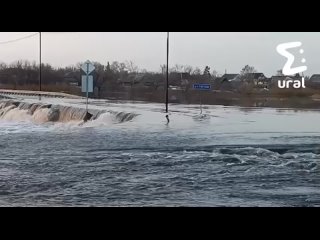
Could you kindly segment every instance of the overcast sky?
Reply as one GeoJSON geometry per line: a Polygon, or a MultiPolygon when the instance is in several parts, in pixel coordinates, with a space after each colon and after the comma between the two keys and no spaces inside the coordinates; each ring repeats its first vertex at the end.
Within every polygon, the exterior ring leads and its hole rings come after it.
{"type": "MultiPolygon", "coordinates": [[[[203,69],[207,65],[219,72],[238,73],[247,64],[254,66],[260,72],[265,73],[268,77],[276,73],[277,69],[282,69],[286,60],[276,52],[276,47],[279,43],[298,41],[303,42],[304,55],[299,54],[297,49],[296,66],[300,66],[302,57],[306,59],[308,70],[305,74],[310,75],[314,73],[320,73],[320,33],[215,33],[201,33],[196,32],[180,33],[171,32],[170,37],[170,65],[178,64],[189,65],[203,69]]],[[[55,67],[71,65],[87,60],[97,61],[106,64],[106,62],[131,60],[141,68],[153,71],[159,71],[160,65],[166,63],[166,33],[152,32],[145,33],[141,32],[99,33],[91,32],[71,33],[56,33],[44,32],[42,39],[43,62],[49,63],[55,67]]],[[[32,32],[0,32],[0,62],[9,63],[19,59],[25,59],[39,61],[39,37],[35,36],[16,42],[2,43],[32,34],[32,32]]]]}

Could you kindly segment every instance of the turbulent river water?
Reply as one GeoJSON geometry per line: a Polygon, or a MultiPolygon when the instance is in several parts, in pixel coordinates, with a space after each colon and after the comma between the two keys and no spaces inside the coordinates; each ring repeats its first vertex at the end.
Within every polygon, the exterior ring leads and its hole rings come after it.
{"type": "Polygon", "coordinates": [[[51,99],[43,99],[41,103],[36,99],[21,98],[12,100],[4,99],[0,100],[0,206],[320,206],[320,167],[320,112],[316,110],[305,110],[211,106],[204,106],[203,115],[199,115],[200,111],[198,105],[170,105],[170,124],[166,121],[163,104],[102,101],[90,101],[90,108],[93,118],[87,122],[82,122],[85,106],[83,100],[51,99]]]}

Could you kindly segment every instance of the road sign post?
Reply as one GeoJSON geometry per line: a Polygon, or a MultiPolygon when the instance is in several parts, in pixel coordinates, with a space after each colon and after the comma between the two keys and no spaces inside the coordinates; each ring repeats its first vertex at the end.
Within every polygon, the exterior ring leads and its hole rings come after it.
{"type": "Polygon", "coordinates": [[[193,88],[199,90],[211,90],[211,85],[209,84],[193,84],[193,88]]]}
{"type": "Polygon", "coordinates": [[[86,92],[86,110],[88,114],[89,92],[93,92],[93,76],[90,76],[90,75],[95,69],[94,65],[88,60],[81,66],[81,68],[85,73],[86,75],[82,77],[82,92],[86,92]],[[84,79],[85,76],[85,81],[83,81],[84,79]],[[89,83],[90,80],[90,85],[89,83]],[[90,86],[90,90],[89,88],[90,86]]]}
{"type": "Polygon", "coordinates": [[[89,64],[87,64],[87,69],[86,74],[87,72],[86,77],[86,112],[88,112],[88,105],[89,91],[88,86],[89,84],[88,83],[89,79],[88,81],[89,76],[88,78],[89,74],[88,76],[89,68],[89,64]]]}
{"type": "Polygon", "coordinates": [[[200,97],[200,113],[202,116],[202,95],[203,94],[199,93],[200,97]]]}
{"type": "MultiPolygon", "coordinates": [[[[211,85],[209,84],[204,84],[198,83],[200,84],[193,84],[193,89],[204,91],[208,91],[211,90],[211,85]]],[[[199,95],[200,99],[200,112],[201,110],[200,114],[202,115],[202,95],[203,94],[199,93],[200,97],[199,95]]]]}

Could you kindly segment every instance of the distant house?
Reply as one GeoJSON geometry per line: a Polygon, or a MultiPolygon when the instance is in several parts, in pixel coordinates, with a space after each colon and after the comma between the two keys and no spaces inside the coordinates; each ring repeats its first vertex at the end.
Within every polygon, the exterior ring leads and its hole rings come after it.
{"type": "Polygon", "coordinates": [[[262,73],[251,73],[253,74],[253,78],[256,80],[266,78],[266,76],[262,73]]]}
{"type": "Polygon", "coordinates": [[[215,82],[215,89],[218,90],[236,90],[240,88],[243,84],[253,83],[257,88],[268,88],[270,84],[271,80],[271,78],[267,78],[263,73],[249,73],[243,76],[239,74],[225,74],[221,77],[216,79],[215,82]]]}
{"type": "Polygon", "coordinates": [[[319,88],[320,86],[320,74],[315,74],[313,75],[312,75],[308,81],[307,80],[306,85],[311,86],[309,87],[314,87],[319,88]]]}
{"type": "Polygon", "coordinates": [[[239,74],[224,74],[221,78],[222,83],[224,81],[238,81],[238,78],[239,74]]]}
{"type": "Polygon", "coordinates": [[[70,73],[66,73],[63,78],[63,82],[64,82],[70,85],[75,86],[80,86],[81,84],[79,80],[76,76],[75,73],[71,72],[70,73]]]}
{"type": "Polygon", "coordinates": [[[132,73],[128,75],[119,79],[118,83],[124,87],[128,87],[145,88],[154,88],[163,87],[164,85],[164,79],[162,74],[139,73],[138,73],[132,73]]]}
{"type": "Polygon", "coordinates": [[[137,78],[138,83],[137,87],[152,88],[157,88],[161,86],[164,86],[164,79],[162,74],[154,74],[147,73],[139,75],[138,80],[137,78]]]}
{"type": "Polygon", "coordinates": [[[309,82],[315,84],[319,84],[320,86],[320,74],[313,74],[309,80],[309,82]]]}
{"type": "Polygon", "coordinates": [[[255,86],[259,88],[269,88],[271,82],[271,78],[267,78],[263,73],[254,73],[254,76],[253,77],[255,86]]]}
{"type": "Polygon", "coordinates": [[[262,73],[247,73],[249,74],[244,74],[246,75],[240,77],[242,81],[252,83],[254,83],[255,86],[262,86],[266,84],[267,83],[267,79],[265,75],[262,73]]]}
{"type": "Polygon", "coordinates": [[[189,73],[182,72],[184,73],[176,72],[172,72],[171,74],[170,72],[169,79],[169,84],[172,86],[181,86],[183,85],[190,80],[191,77],[189,73]]]}
{"type": "Polygon", "coordinates": [[[136,85],[140,84],[141,81],[144,76],[144,74],[139,74],[133,73],[131,74],[125,75],[118,80],[118,83],[124,87],[132,87],[136,85]]]}
{"type": "Polygon", "coordinates": [[[219,77],[214,80],[214,88],[215,90],[228,91],[234,90],[238,86],[240,81],[239,76],[239,74],[225,74],[221,77],[219,77]]]}
{"type": "Polygon", "coordinates": [[[155,80],[150,75],[146,74],[147,75],[143,75],[140,80],[139,82],[139,86],[146,87],[154,87],[155,85],[155,80]]]}
{"type": "Polygon", "coordinates": [[[280,81],[286,80],[287,76],[283,76],[285,75],[281,76],[272,76],[271,79],[271,85],[273,86],[277,86],[279,80],[280,81]]]}
{"type": "Polygon", "coordinates": [[[301,81],[302,79],[302,77],[298,74],[294,76],[288,76],[284,75],[280,76],[273,76],[271,77],[270,86],[274,87],[277,86],[278,86],[278,81],[282,81],[286,80],[284,81],[291,80],[297,80],[301,81]]]}

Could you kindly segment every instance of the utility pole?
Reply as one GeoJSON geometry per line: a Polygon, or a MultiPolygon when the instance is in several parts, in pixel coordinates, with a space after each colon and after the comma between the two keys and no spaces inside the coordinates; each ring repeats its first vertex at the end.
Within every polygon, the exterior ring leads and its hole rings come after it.
{"type": "Polygon", "coordinates": [[[169,92],[168,94],[169,90],[169,32],[167,32],[167,63],[166,68],[167,66],[166,81],[166,86],[167,84],[166,89],[166,113],[168,113],[168,108],[169,92]]]}
{"type": "Polygon", "coordinates": [[[39,45],[40,43],[39,48],[39,64],[40,62],[39,71],[39,92],[40,90],[39,95],[39,99],[41,102],[41,97],[42,85],[41,87],[42,83],[42,58],[41,60],[42,52],[41,54],[42,49],[42,45],[41,40],[42,42],[41,36],[41,32],[39,32],[39,45]]]}

